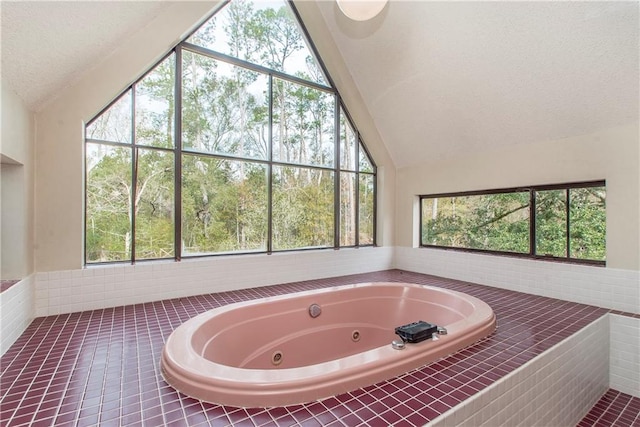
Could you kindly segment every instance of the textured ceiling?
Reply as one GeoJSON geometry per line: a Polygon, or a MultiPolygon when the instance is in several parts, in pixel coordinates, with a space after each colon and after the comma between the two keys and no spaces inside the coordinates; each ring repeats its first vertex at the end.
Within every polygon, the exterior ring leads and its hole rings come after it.
{"type": "Polygon", "coordinates": [[[111,52],[130,35],[151,20],[164,8],[169,6],[171,2],[147,1],[2,1],[1,6],[2,79],[22,98],[30,109],[37,111],[65,87],[71,84],[104,56],[111,52]]]}
{"type": "Polygon", "coordinates": [[[352,76],[397,167],[426,163],[462,153],[579,135],[638,120],[639,74],[639,27],[638,2],[437,2],[391,0],[381,15],[368,22],[355,22],[343,17],[333,2],[320,2],[319,7],[352,76]]]}
{"type": "MultiPolygon", "coordinates": [[[[370,21],[356,22],[343,17],[334,1],[319,1],[318,7],[397,167],[434,161],[461,153],[573,136],[638,120],[639,74],[639,2],[482,2],[436,2],[391,0],[379,16],[370,21]]],[[[10,85],[34,111],[38,111],[60,91],[71,84],[130,35],[171,4],[163,1],[40,1],[1,1],[2,80],[10,85]]]]}

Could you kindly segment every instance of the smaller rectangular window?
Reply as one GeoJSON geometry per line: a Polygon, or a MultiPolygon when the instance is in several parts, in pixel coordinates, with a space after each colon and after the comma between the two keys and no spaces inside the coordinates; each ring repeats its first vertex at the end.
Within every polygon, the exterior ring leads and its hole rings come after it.
{"type": "Polygon", "coordinates": [[[606,259],[605,237],[606,233],[605,188],[604,181],[582,183],[458,193],[420,196],[420,242],[422,246],[492,252],[539,258],[603,264],[606,259]]]}

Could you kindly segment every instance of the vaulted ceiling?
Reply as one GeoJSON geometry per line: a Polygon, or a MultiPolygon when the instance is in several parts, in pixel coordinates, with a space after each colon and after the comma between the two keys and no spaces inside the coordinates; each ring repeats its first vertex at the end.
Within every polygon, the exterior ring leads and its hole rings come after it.
{"type": "Polygon", "coordinates": [[[368,22],[359,23],[346,19],[332,2],[319,2],[322,14],[397,167],[424,163],[459,154],[585,134],[600,129],[638,120],[639,75],[639,27],[638,2],[523,2],[391,1],[379,16],[368,22]]]}
{"type": "Polygon", "coordinates": [[[0,2],[1,20],[2,78],[25,102],[30,109],[37,111],[61,91],[98,63],[128,37],[155,17],[164,8],[169,6],[171,2],[151,1],[27,1],[4,1],[0,2]]]}
{"type": "MultiPolygon", "coordinates": [[[[320,18],[325,22],[397,167],[434,161],[459,154],[574,136],[639,120],[639,2],[451,2],[401,1],[391,0],[380,15],[370,21],[356,23],[343,16],[333,1],[319,1],[320,18]]],[[[130,35],[168,6],[170,2],[87,1],[83,2],[49,1],[2,2],[2,80],[21,96],[29,107],[36,111],[112,51],[130,35]]]]}

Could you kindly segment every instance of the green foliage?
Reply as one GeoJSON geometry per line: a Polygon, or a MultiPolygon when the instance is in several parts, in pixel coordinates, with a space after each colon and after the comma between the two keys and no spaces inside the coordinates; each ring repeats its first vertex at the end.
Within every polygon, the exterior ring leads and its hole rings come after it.
{"type": "Polygon", "coordinates": [[[136,195],[134,207],[136,222],[136,230],[135,241],[136,259],[142,259],[165,258],[174,256],[174,157],[173,153],[148,149],[138,149],[136,195]]]}
{"type": "Polygon", "coordinates": [[[565,257],[567,253],[566,224],[566,190],[549,190],[535,192],[536,202],[536,254],[541,255],[546,255],[558,257],[565,257]]]}
{"type": "Polygon", "coordinates": [[[266,246],[267,215],[266,210],[266,171],[264,166],[246,162],[230,161],[198,156],[183,156],[183,195],[182,204],[183,214],[182,218],[184,250],[186,254],[201,254],[218,252],[264,250],[266,246]]]}
{"type": "Polygon", "coordinates": [[[570,249],[572,257],[580,259],[606,260],[606,211],[605,207],[606,203],[606,193],[604,187],[593,187],[570,190],[570,249]]]}
{"type": "Polygon", "coordinates": [[[375,207],[374,198],[374,188],[375,176],[368,174],[361,174],[359,182],[359,242],[360,245],[374,244],[374,211],[375,207]]]}
{"type": "Polygon", "coordinates": [[[136,117],[135,123],[136,137],[136,144],[168,148],[173,147],[175,101],[173,91],[175,84],[175,57],[172,55],[162,62],[135,85],[136,117]]]}
{"type": "Polygon", "coordinates": [[[523,253],[528,251],[529,247],[528,232],[528,193],[506,193],[500,194],[430,199],[430,203],[426,203],[423,212],[423,243],[441,246],[460,247],[523,253]]]}
{"type": "Polygon", "coordinates": [[[290,163],[325,166],[332,166],[334,159],[334,112],[335,98],[333,94],[323,92],[316,89],[277,79],[274,85],[274,125],[273,129],[274,159],[290,163]]]}
{"type": "Polygon", "coordinates": [[[333,188],[333,172],[317,170],[307,168],[287,167],[274,167],[273,190],[273,240],[274,250],[278,250],[309,247],[324,247],[333,245],[333,226],[334,216],[333,203],[334,199],[333,188]]]}
{"type": "Polygon", "coordinates": [[[125,260],[130,259],[129,251],[131,242],[130,228],[131,224],[131,149],[111,147],[99,144],[87,144],[86,233],[86,260],[91,261],[102,261],[125,260]]]}
{"type": "MultiPolygon", "coordinates": [[[[529,217],[529,192],[518,192],[483,195],[422,199],[422,243],[429,245],[513,252],[526,254],[530,253],[529,236],[530,232],[529,217]]],[[[605,187],[585,187],[587,188],[535,191],[535,230],[535,253],[539,255],[594,260],[605,260],[605,187]],[[567,224],[570,224],[569,240],[570,254],[567,254],[567,224]],[[567,218],[567,192],[570,200],[568,223],[567,218]]]]}

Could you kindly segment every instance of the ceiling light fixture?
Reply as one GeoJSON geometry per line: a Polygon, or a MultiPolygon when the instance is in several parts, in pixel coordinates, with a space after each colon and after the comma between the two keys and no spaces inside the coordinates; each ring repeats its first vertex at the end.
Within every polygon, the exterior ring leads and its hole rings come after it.
{"type": "Polygon", "coordinates": [[[381,12],[389,0],[335,0],[338,6],[344,15],[353,20],[358,21],[365,21],[373,18],[381,12]]]}

